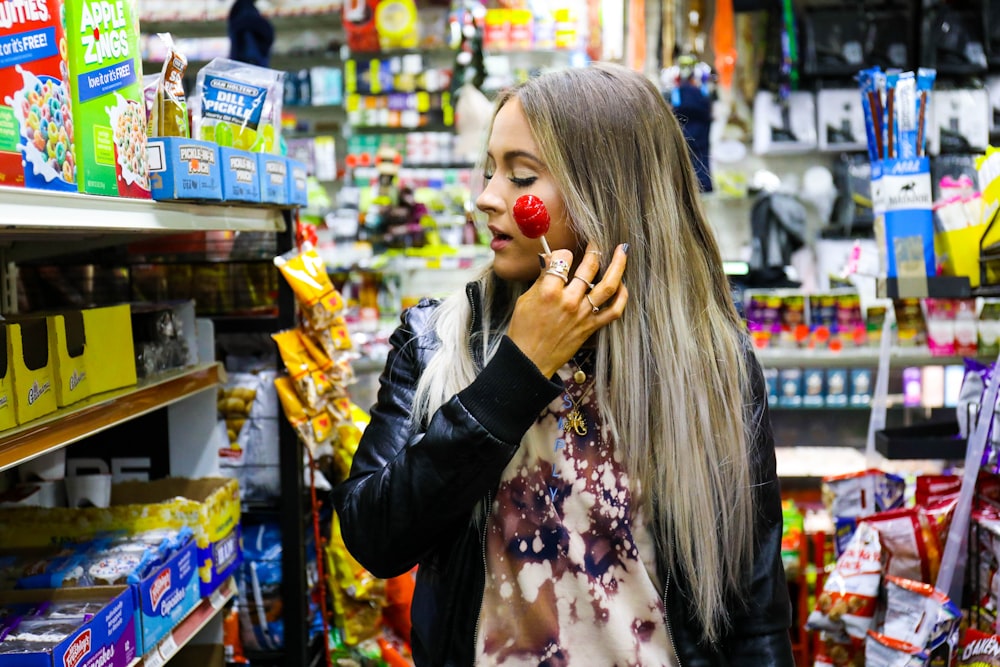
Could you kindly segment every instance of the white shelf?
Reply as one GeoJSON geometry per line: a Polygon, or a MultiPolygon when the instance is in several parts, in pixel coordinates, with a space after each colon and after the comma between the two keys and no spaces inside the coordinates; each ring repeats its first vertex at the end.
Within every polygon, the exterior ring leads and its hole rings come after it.
{"type": "MultiPolygon", "coordinates": [[[[876,368],[878,364],[878,347],[867,348],[847,349],[840,351],[796,349],[784,350],[756,350],[758,360],[764,368],[842,368],[867,367],[876,368]]],[[[964,363],[965,356],[934,356],[925,348],[898,348],[891,349],[890,364],[895,367],[939,365],[960,365],[964,363]]]]}
{"type": "Polygon", "coordinates": [[[195,636],[209,623],[229,600],[233,598],[236,592],[236,585],[233,578],[229,578],[210,596],[204,599],[155,647],[135,663],[147,667],[160,667],[168,662],[195,636]]]}
{"type": "Polygon", "coordinates": [[[86,250],[77,243],[86,240],[90,247],[124,242],[139,235],[218,231],[277,232],[285,229],[283,212],[277,208],[169,202],[97,196],[0,186],[0,247],[6,247],[9,261],[17,261],[55,254],[66,250],[75,251],[86,250]]]}

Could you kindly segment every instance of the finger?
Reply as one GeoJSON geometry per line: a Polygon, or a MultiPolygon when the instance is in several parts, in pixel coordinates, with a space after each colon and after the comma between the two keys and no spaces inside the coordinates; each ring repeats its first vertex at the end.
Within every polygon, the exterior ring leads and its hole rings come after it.
{"type": "Polygon", "coordinates": [[[597,312],[592,314],[596,318],[599,326],[603,326],[621,318],[629,298],[629,294],[627,286],[622,282],[619,288],[610,300],[597,312]]]}
{"type": "Polygon", "coordinates": [[[581,299],[585,293],[594,287],[594,279],[600,269],[600,252],[593,244],[588,244],[587,249],[575,271],[570,284],[566,287],[577,293],[581,299]]]}
{"type": "Polygon", "coordinates": [[[590,293],[591,298],[597,305],[601,305],[617,293],[622,283],[622,278],[627,261],[627,255],[628,247],[626,243],[618,246],[613,255],[612,260],[601,279],[595,284],[594,288],[590,293]]]}
{"type": "Polygon", "coordinates": [[[552,283],[559,286],[565,286],[570,279],[569,273],[573,258],[572,254],[569,250],[561,249],[552,252],[545,262],[545,267],[541,273],[540,280],[543,284],[552,283]]]}

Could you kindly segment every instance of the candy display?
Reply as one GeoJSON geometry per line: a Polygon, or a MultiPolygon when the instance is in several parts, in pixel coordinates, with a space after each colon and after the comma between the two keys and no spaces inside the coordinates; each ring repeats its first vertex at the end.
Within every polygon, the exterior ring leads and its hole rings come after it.
{"type": "Polygon", "coordinates": [[[44,0],[33,3],[30,11],[12,12],[9,20],[0,23],[0,115],[0,184],[76,192],[77,161],[74,152],[74,126],[67,83],[68,73],[64,4],[62,0],[44,0]]]}
{"type": "Polygon", "coordinates": [[[72,115],[76,126],[89,129],[76,135],[77,178],[79,191],[87,193],[150,199],[150,193],[146,151],[147,126],[143,97],[136,0],[120,0],[113,3],[103,0],[99,2],[72,3],[67,5],[66,17],[72,115]]]}
{"type": "Polygon", "coordinates": [[[546,255],[552,254],[544,235],[548,231],[550,219],[544,204],[541,199],[533,195],[523,195],[516,200],[513,209],[514,219],[523,234],[529,238],[540,238],[546,255]]]}

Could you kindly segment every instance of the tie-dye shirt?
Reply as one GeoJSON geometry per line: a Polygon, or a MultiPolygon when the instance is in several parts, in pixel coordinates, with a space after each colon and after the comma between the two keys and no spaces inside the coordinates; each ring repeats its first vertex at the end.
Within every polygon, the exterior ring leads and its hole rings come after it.
{"type": "Polygon", "coordinates": [[[503,474],[487,528],[486,583],[477,636],[477,665],[513,667],[566,666],[639,667],[673,667],[676,663],[665,625],[661,586],[656,580],[652,537],[632,496],[628,477],[607,433],[596,427],[597,406],[589,377],[581,386],[572,380],[569,365],[560,371],[567,390],[540,415],[503,474]],[[563,428],[564,418],[581,398],[586,434],[563,428]]]}

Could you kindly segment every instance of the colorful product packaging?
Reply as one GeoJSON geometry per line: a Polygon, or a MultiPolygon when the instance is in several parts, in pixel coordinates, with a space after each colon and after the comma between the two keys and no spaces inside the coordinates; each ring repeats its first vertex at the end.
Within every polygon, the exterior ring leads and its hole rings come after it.
{"type": "Polygon", "coordinates": [[[147,127],[142,85],[137,0],[72,2],[67,5],[66,19],[73,121],[81,131],[76,134],[77,179],[79,192],[147,199],[151,197],[146,152],[147,127]]]}
{"type": "Polygon", "coordinates": [[[289,182],[289,160],[283,156],[265,153],[260,153],[258,157],[258,168],[260,183],[261,202],[269,204],[288,205],[291,188],[289,182]]]}
{"type": "Polygon", "coordinates": [[[308,174],[306,166],[302,161],[288,158],[288,180],[289,192],[288,199],[290,204],[303,207],[308,205],[308,182],[307,178],[308,174]]]}
{"type": "Polygon", "coordinates": [[[183,137],[157,137],[148,139],[147,148],[152,196],[155,200],[198,200],[217,201],[222,199],[222,177],[219,153],[219,147],[212,143],[183,137]]]}
{"type": "Polygon", "coordinates": [[[64,5],[62,0],[37,0],[29,3],[5,3],[0,22],[0,184],[63,191],[77,191],[77,164],[74,152],[74,126],[67,80],[68,74],[64,5]]]}

